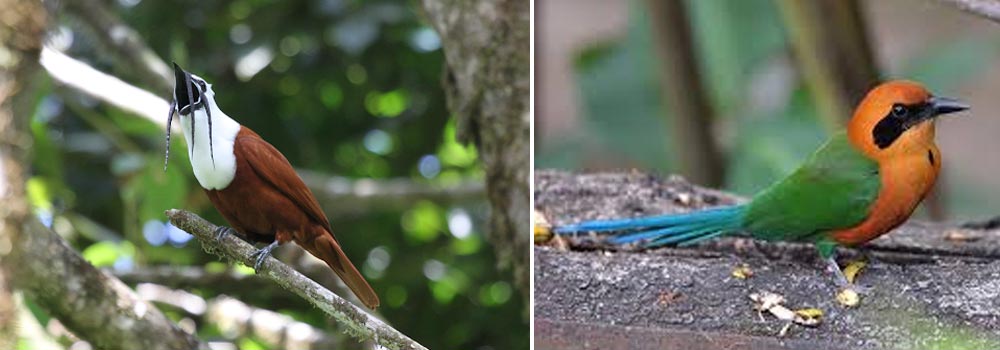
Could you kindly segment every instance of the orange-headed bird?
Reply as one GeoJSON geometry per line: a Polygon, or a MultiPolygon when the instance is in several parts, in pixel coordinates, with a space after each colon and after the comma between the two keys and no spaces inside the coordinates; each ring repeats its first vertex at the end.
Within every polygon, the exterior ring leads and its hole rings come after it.
{"type": "Polygon", "coordinates": [[[838,284],[846,288],[849,284],[833,258],[836,245],[855,246],[870,241],[902,224],[932,188],[940,170],[942,158],[934,141],[936,116],[966,110],[968,106],[954,99],[934,96],[920,84],[909,81],[891,81],[882,84],[870,91],[858,106],[846,130],[834,135],[793,173],[755,195],[749,203],[674,215],[587,222],[556,228],[556,232],[562,234],[599,231],[625,231],[609,239],[614,244],[640,243],[648,247],[674,244],[682,246],[725,235],[747,235],[754,238],[772,241],[811,241],[836,274],[838,284]]]}

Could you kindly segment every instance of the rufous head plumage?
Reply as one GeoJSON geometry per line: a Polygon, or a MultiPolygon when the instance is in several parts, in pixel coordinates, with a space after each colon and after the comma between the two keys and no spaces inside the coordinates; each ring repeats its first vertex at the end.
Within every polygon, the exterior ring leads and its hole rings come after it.
{"type": "Polygon", "coordinates": [[[852,143],[870,157],[877,160],[917,151],[923,152],[926,146],[934,144],[934,119],[938,116],[968,109],[968,106],[954,99],[935,96],[919,83],[903,80],[896,80],[883,83],[872,89],[859,104],[848,126],[848,133],[852,143]]]}

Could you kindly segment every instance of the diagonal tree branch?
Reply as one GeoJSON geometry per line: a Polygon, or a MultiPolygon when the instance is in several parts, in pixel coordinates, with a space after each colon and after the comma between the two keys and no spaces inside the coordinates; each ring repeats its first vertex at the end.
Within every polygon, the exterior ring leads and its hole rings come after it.
{"type": "Polygon", "coordinates": [[[55,233],[45,227],[36,219],[30,219],[21,227],[24,233],[14,244],[10,263],[15,264],[14,276],[18,282],[17,286],[76,334],[102,349],[189,349],[206,348],[196,338],[180,329],[157,309],[141,299],[121,281],[105,274],[86,261],[55,233]]]}
{"type": "Polygon", "coordinates": [[[16,348],[21,332],[16,320],[18,311],[14,291],[18,270],[16,244],[26,235],[21,229],[22,223],[29,219],[30,213],[25,193],[25,183],[28,173],[28,155],[31,143],[27,102],[31,91],[32,78],[39,69],[35,62],[38,56],[47,20],[45,11],[40,2],[26,2],[2,0],[0,4],[0,89],[0,348],[16,348]]]}
{"type": "Polygon", "coordinates": [[[49,47],[44,47],[41,52],[40,63],[54,79],[93,98],[100,100],[137,115],[157,124],[164,129],[166,125],[166,112],[168,108],[168,102],[154,94],[140,88],[131,85],[113,76],[104,73],[93,68],[86,64],[49,47]]]}
{"type": "Polygon", "coordinates": [[[66,8],[66,13],[79,18],[92,33],[95,38],[107,49],[121,66],[136,70],[135,75],[142,83],[148,85],[159,94],[167,94],[172,90],[171,76],[171,70],[163,60],[159,58],[153,50],[147,46],[135,30],[126,25],[108,6],[108,2],[99,0],[77,0],[62,2],[66,8]]]}
{"type": "MultiPolygon", "coordinates": [[[[343,298],[333,293],[286,265],[270,256],[262,265],[258,273],[305,299],[332,317],[338,322],[346,327],[348,334],[360,340],[371,340],[387,349],[426,349],[426,348],[343,298]]],[[[227,235],[218,240],[214,234],[219,227],[189,212],[175,209],[165,211],[172,224],[196,237],[201,243],[206,252],[249,266],[253,265],[252,255],[256,250],[252,245],[232,235],[227,235]]]]}

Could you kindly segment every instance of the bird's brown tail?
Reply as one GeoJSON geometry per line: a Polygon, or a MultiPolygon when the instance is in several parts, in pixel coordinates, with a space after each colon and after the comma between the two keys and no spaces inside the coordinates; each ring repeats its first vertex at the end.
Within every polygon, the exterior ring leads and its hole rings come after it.
{"type": "Polygon", "coordinates": [[[342,280],[360,300],[364,304],[373,310],[380,304],[379,299],[375,292],[358,270],[354,266],[342,250],[339,244],[331,234],[326,233],[318,236],[313,241],[311,245],[303,245],[303,247],[313,255],[324,261],[342,280]]]}

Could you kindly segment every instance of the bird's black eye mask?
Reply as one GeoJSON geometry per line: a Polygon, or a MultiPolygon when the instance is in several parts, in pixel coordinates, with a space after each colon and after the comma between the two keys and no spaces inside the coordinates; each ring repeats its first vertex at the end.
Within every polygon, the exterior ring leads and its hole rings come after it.
{"type": "Polygon", "coordinates": [[[969,109],[969,106],[956,99],[936,96],[931,96],[926,101],[913,104],[894,104],[889,111],[875,126],[872,131],[874,143],[881,149],[885,149],[891,145],[908,129],[921,123],[941,115],[963,111],[969,109]]]}
{"type": "Polygon", "coordinates": [[[888,147],[908,129],[933,116],[933,108],[926,103],[907,105],[897,103],[893,105],[889,112],[876,124],[872,131],[874,142],[879,149],[884,149],[888,147]]]}
{"type": "MultiPolygon", "coordinates": [[[[165,172],[169,161],[169,154],[171,130],[171,124],[175,111],[182,116],[188,115],[193,118],[195,114],[192,112],[204,108],[206,113],[209,130],[209,136],[210,154],[214,168],[213,132],[212,123],[211,108],[207,108],[207,85],[204,81],[192,77],[191,74],[183,70],[174,62],[175,80],[176,87],[173,95],[174,99],[170,102],[169,107],[167,124],[165,162],[164,167],[165,172]]],[[[191,131],[190,150],[192,158],[196,139],[196,121],[192,120],[190,124],[191,131]]]]}

